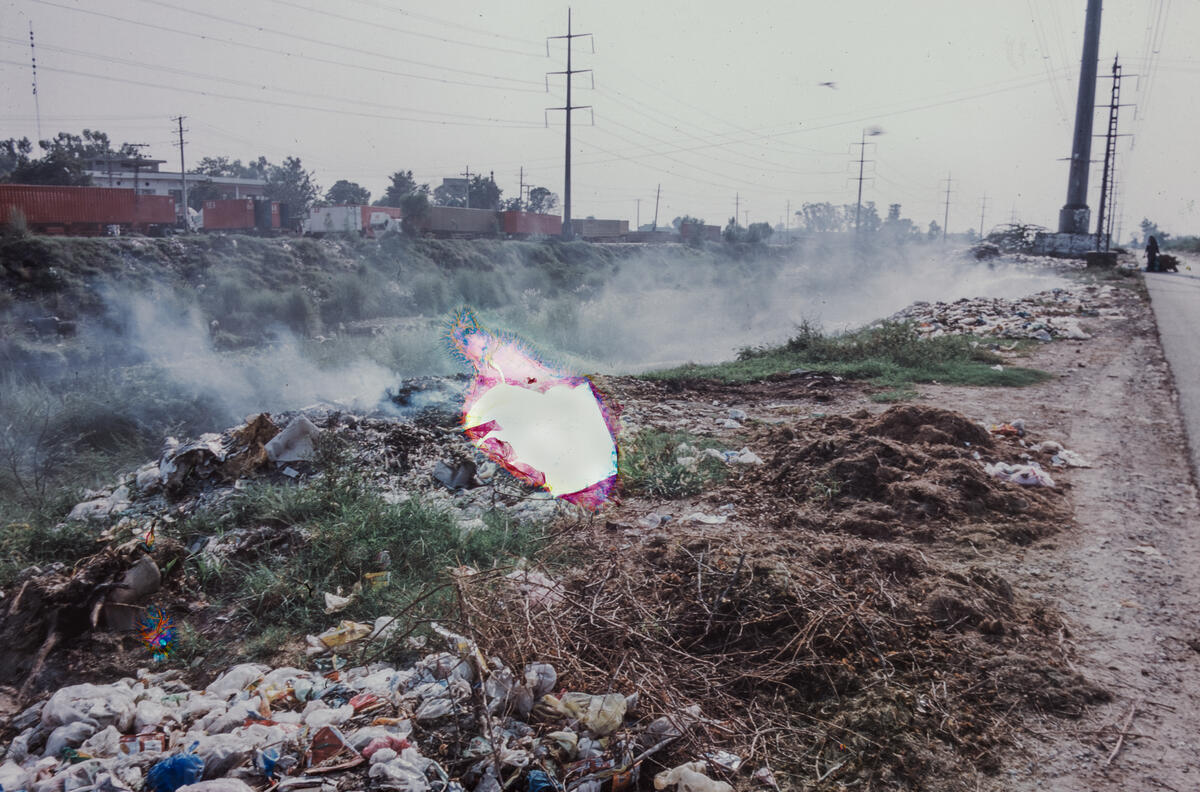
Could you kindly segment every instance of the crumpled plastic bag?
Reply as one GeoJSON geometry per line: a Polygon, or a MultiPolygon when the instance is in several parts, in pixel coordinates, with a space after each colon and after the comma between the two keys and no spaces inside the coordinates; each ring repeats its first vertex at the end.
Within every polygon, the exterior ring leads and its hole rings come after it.
{"type": "Polygon", "coordinates": [[[97,731],[96,726],[86,721],[78,721],[55,728],[48,736],[42,756],[58,758],[64,748],[77,748],[97,731]]]}
{"type": "Polygon", "coordinates": [[[233,778],[222,778],[218,779],[207,780],[181,787],[177,792],[254,792],[254,789],[241,780],[233,778]]]}
{"type": "Polygon", "coordinates": [[[176,792],[180,788],[200,781],[205,769],[204,761],[201,757],[191,753],[179,753],[165,758],[153,765],[146,776],[146,787],[152,792],[176,792]]]}
{"type": "Polygon", "coordinates": [[[991,477],[1025,486],[1036,486],[1055,487],[1056,485],[1052,477],[1036,463],[1021,465],[999,462],[984,465],[985,471],[991,477]]]}
{"type": "Polygon", "coordinates": [[[231,695],[239,692],[260,679],[269,670],[269,666],[247,663],[233,666],[208,685],[206,692],[212,695],[220,696],[226,699],[231,695]]]}
{"type": "Polygon", "coordinates": [[[560,700],[550,695],[543,696],[542,701],[566,715],[577,720],[586,728],[598,736],[603,736],[611,733],[617,729],[623,721],[627,706],[626,698],[619,694],[593,695],[576,692],[568,692],[560,700]]]}
{"type": "Polygon", "coordinates": [[[0,765],[0,789],[9,790],[21,790],[27,788],[28,780],[28,774],[18,765],[12,761],[7,761],[2,765],[0,765]]]}
{"type": "Polygon", "coordinates": [[[414,760],[417,752],[409,748],[388,762],[373,763],[368,773],[373,782],[373,786],[398,792],[429,792],[430,786],[422,767],[414,760]]]}
{"type": "MultiPolygon", "coordinates": [[[[108,758],[117,756],[120,751],[120,741],[121,735],[115,726],[109,726],[97,732],[83,742],[79,749],[81,753],[98,758],[108,758]]],[[[9,787],[0,783],[0,788],[7,789],[17,789],[17,787],[9,787]]]]}
{"type": "Polygon", "coordinates": [[[103,686],[84,683],[61,688],[50,697],[41,713],[41,725],[49,731],[60,726],[78,721],[85,721],[95,725],[97,729],[113,724],[123,733],[129,732],[133,725],[135,706],[133,697],[127,689],[114,685],[103,686]]]}
{"type": "Polygon", "coordinates": [[[656,790],[662,790],[674,784],[677,788],[677,792],[733,792],[733,787],[726,782],[713,780],[704,774],[705,763],[697,761],[683,764],[669,770],[658,773],[654,779],[654,786],[656,790]]]}

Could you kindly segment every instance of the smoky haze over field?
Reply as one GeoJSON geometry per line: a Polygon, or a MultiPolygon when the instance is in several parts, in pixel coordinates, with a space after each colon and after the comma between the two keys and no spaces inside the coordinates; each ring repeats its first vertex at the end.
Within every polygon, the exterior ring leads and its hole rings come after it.
{"type": "MultiPolygon", "coordinates": [[[[898,249],[857,265],[851,252],[823,251],[736,261],[686,258],[655,248],[621,262],[618,269],[590,296],[521,293],[507,304],[477,311],[484,324],[525,337],[551,361],[580,372],[632,373],[689,362],[704,363],[732,359],[739,348],[784,342],[802,320],[836,332],[883,319],[916,300],[938,301],[977,296],[1014,297],[1062,285],[1061,277],[1042,270],[945,258],[940,249],[898,249]]],[[[153,381],[208,413],[205,429],[219,429],[254,412],[293,410],[321,403],[359,412],[389,407],[384,394],[407,377],[468,373],[448,352],[441,337],[445,314],[410,302],[410,315],[400,326],[388,315],[364,323],[367,333],[309,338],[277,323],[261,329],[266,342],[242,349],[221,351],[213,344],[214,328],[194,297],[162,289],[159,294],[106,292],[106,321],[83,325],[81,336],[98,368],[129,383],[153,381]]],[[[82,370],[74,368],[69,376],[77,382],[82,370]]]]}

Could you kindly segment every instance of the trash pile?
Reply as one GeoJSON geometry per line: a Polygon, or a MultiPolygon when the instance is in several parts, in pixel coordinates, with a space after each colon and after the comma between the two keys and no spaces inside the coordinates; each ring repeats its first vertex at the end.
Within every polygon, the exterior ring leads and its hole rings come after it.
{"type": "Polygon", "coordinates": [[[628,502],[594,530],[564,536],[579,561],[556,575],[560,593],[554,608],[531,609],[521,594],[478,575],[463,581],[462,604],[479,640],[516,663],[546,658],[564,675],[609,679],[621,690],[637,690],[641,707],[656,712],[678,711],[680,702],[703,701],[708,722],[699,727],[745,761],[730,781],[753,788],[762,769],[792,788],[930,788],[931,778],[961,778],[964,772],[991,772],[1024,711],[1074,716],[1108,695],[1063,662],[1071,647],[1060,640],[1062,624],[1047,603],[1026,598],[980,556],[990,537],[1023,543],[1061,528],[1068,518],[1059,491],[1001,482],[986,475],[985,461],[1037,453],[955,412],[903,405],[883,413],[801,420],[782,427],[750,426],[751,447],[763,449],[763,463],[734,466],[726,483],[675,506],[676,517],[667,518],[660,503],[628,502]]]}
{"type": "Polygon", "coordinates": [[[1047,342],[1058,339],[1086,340],[1092,336],[1081,326],[1081,320],[1087,318],[1119,319],[1123,314],[1115,306],[1113,286],[1079,285],[1068,288],[1057,288],[1018,299],[986,298],[963,298],[951,303],[917,302],[891,317],[892,321],[911,321],[921,335],[935,337],[947,334],[967,334],[1007,339],[1029,339],[1047,342]]]}
{"type": "Polygon", "coordinates": [[[776,452],[748,476],[749,484],[770,495],[775,505],[782,501],[805,506],[793,517],[816,530],[886,538],[913,532],[922,535],[969,520],[991,522],[1003,536],[1029,537],[1030,527],[1065,515],[1056,497],[1005,484],[987,465],[1030,454],[1022,439],[990,432],[987,428],[956,413],[937,408],[907,405],[894,407],[875,417],[863,410],[851,416],[831,416],[774,430],[761,440],[773,444],[776,452]]]}
{"type": "MultiPolygon", "coordinates": [[[[494,658],[487,662],[475,643],[436,624],[432,628],[448,642],[452,651],[432,653],[403,669],[380,663],[325,673],[253,664],[234,665],[200,690],[188,688],[177,671],[139,674],[110,684],[71,684],[17,715],[7,727],[11,737],[0,770],[0,789],[36,792],[147,790],[154,792],[236,792],[253,789],[301,790],[376,789],[412,792],[599,790],[618,792],[634,788],[645,763],[703,721],[698,705],[669,718],[638,717],[638,695],[563,691],[554,665],[532,661],[518,674],[494,658]]],[[[730,792],[731,786],[710,776],[739,769],[741,759],[723,751],[664,771],[655,781],[658,789],[673,785],[696,792],[730,792]]]]}

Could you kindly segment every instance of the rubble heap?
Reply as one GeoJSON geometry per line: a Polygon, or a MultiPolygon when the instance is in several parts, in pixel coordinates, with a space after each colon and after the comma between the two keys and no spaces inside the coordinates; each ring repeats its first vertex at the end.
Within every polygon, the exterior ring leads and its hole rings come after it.
{"type": "Polygon", "coordinates": [[[1081,285],[1065,288],[1057,288],[1018,299],[985,298],[963,298],[950,303],[917,302],[892,316],[891,321],[911,321],[921,335],[933,337],[949,334],[967,334],[1007,339],[1030,339],[1046,342],[1058,339],[1085,340],[1090,337],[1080,322],[1085,318],[1120,319],[1123,314],[1115,305],[1113,285],[1081,285]]]}

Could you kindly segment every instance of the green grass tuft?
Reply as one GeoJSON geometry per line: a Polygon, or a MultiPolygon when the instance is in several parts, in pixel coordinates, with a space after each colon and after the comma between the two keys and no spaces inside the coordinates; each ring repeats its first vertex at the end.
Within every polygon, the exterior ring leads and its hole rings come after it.
{"type": "Polygon", "coordinates": [[[828,335],[806,322],[800,326],[798,334],[780,347],[743,349],[735,361],[708,365],[690,364],[670,369],[650,372],[641,376],[653,380],[712,379],[728,383],[743,383],[761,380],[799,368],[869,381],[877,385],[895,390],[909,389],[912,383],[931,383],[1020,387],[1047,380],[1052,375],[1035,369],[1007,366],[999,371],[991,368],[1004,360],[971,336],[951,335],[929,338],[921,337],[909,323],[886,322],[849,333],[828,335]]]}
{"type": "Polygon", "coordinates": [[[651,497],[672,499],[699,494],[707,485],[723,481],[726,472],[724,463],[713,458],[700,456],[704,448],[722,449],[721,444],[686,432],[670,432],[647,429],[623,440],[620,445],[619,473],[625,491],[643,494],[651,497]],[[680,454],[676,449],[684,443],[695,449],[695,453],[680,454]],[[697,457],[695,464],[689,465],[678,461],[684,455],[697,457]]]}

